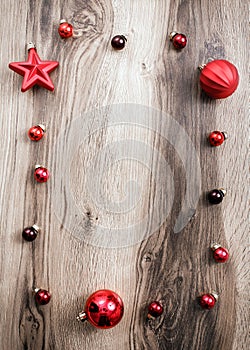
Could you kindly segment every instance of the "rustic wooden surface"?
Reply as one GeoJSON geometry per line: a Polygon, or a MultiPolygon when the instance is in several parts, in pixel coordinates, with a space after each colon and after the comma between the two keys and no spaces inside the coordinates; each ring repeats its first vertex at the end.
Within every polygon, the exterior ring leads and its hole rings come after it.
{"type": "MultiPolygon", "coordinates": [[[[49,1],[25,0],[18,2],[11,0],[0,3],[1,29],[1,168],[1,328],[0,346],[1,350],[30,349],[111,349],[191,349],[214,350],[247,349],[248,318],[247,314],[248,284],[246,256],[247,252],[247,193],[246,189],[247,167],[246,103],[247,89],[247,2],[221,0],[211,1],[131,0],[49,1]],[[82,191],[84,173],[92,158],[115,136],[117,141],[132,134],[162,153],[170,165],[174,174],[175,198],[171,212],[159,229],[147,239],[128,247],[108,249],[92,245],[73,236],[55,214],[55,205],[52,196],[57,179],[52,176],[69,167],[71,190],[85,218],[86,238],[95,233],[100,222],[110,227],[126,223],[128,214],[124,213],[117,217],[93,205],[90,193],[82,191]],[[178,214],[185,191],[185,173],[175,149],[158,135],[137,128],[108,131],[109,114],[100,119],[86,112],[117,103],[133,103],[153,107],[171,115],[185,130],[195,145],[201,164],[201,196],[195,215],[189,224],[178,234],[173,234],[173,224],[178,214]],[[121,323],[111,330],[99,331],[86,324],[78,324],[75,318],[88,294],[105,287],[116,291],[124,298],[125,314],[121,323]],[[234,95],[222,101],[212,101],[199,90],[197,66],[212,58],[226,58],[238,67],[241,82],[234,95]],[[54,94],[39,87],[24,93],[19,92],[22,78],[8,69],[8,62],[26,60],[25,44],[30,41],[35,41],[40,58],[60,61],[60,68],[50,75],[56,86],[54,94]],[[71,164],[66,164],[63,150],[55,152],[59,134],[67,136],[75,119],[81,114],[91,126],[91,121],[100,129],[77,147],[71,164]],[[214,241],[218,241],[229,248],[232,257],[226,265],[218,266],[212,262],[208,247],[214,241]],[[221,294],[218,304],[209,312],[203,312],[195,302],[199,293],[216,289],[221,294]],[[205,203],[203,193],[217,186],[226,187],[230,191],[221,206],[212,207],[205,203]],[[61,40],[56,31],[61,17],[67,18],[82,35],[75,39],[61,40]],[[212,149],[207,145],[206,134],[213,129],[226,130],[231,137],[221,148],[212,149]],[[48,129],[46,138],[36,145],[27,139],[26,132],[32,124],[45,121],[48,129]],[[31,291],[36,285],[49,289],[53,295],[51,303],[44,307],[36,307],[31,291]],[[184,32],[188,38],[188,45],[182,52],[176,52],[166,37],[172,29],[184,32]],[[146,322],[146,306],[153,299],[161,300],[165,308],[164,316],[152,322],[146,322]],[[50,183],[37,185],[32,177],[33,166],[38,163],[47,165],[52,174],[50,183]],[[33,244],[21,241],[22,228],[37,222],[43,231],[33,244]],[[128,40],[126,48],[120,52],[113,51],[110,46],[112,35],[125,34],[128,40]]],[[[161,171],[157,157],[152,157],[149,169],[128,160],[113,167],[112,159],[107,156],[103,168],[104,174],[92,180],[100,185],[109,202],[115,195],[123,197],[128,178],[141,183],[141,195],[137,215],[146,215],[153,208],[161,212],[161,203],[153,200],[157,185],[149,172],[161,171]]],[[[57,202],[59,210],[67,201],[57,202]]],[[[89,135],[95,131],[89,128],[89,135]]]]}

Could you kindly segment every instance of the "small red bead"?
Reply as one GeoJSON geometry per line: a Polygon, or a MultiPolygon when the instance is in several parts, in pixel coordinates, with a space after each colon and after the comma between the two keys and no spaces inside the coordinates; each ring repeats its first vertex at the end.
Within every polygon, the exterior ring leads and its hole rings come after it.
{"type": "Polygon", "coordinates": [[[35,240],[38,234],[38,230],[35,227],[31,226],[33,227],[28,227],[23,230],[22,235],[23,239],[25,239],[25,240],[30,242],[35,240]]]}
{"type": "Polygon", "coordinates": [[[40,166],[36,168],[34,174],[35,180],[40,183],[43,183],[48,181],[50,175],[48,170],[44,167],[40,166]]]}
{"type": "Polygon", "coordinates": [[[59,35],[63,38],[68,38],[72,36],[73,34],[73,26],[67,22],[62,22],[59,26],[58,31],[59,35]]]}
{"type": "Polygon", "coordinates": [[[35,301],[40,305],[44,305],[48,304],[51,298],[51,294],[46,290],[40,289],[37,291],[36,292],[35,297],[35,301]]]}
{"type": "Polygon", "coordinates": [[[224,142],[226,138],[225,139],[225,134],[222,132],[218,131],[214,131],[210,133],[209,137],[209,141],[211,146],[219,146],[224,142]]]}
{"type": "Polygon", "coordinates": [[[185,35],[180,33],[176,33],[171,39],[175,48],[178,49],[182,49],[186,46],[187,42],[187,39],[185,35]]]}
{"type": "Polygon", "coordinates": [[[44,135],[45,130],[43,126],[39,125],[37,125],[32,127],[31,127],[28,132],[28,134],[29,138],[33,141],[37,141],[36,142],[42,139],[44,135]]]}
{"type": "Polygon", "coordinates": [[[214,307],[216,302],[216,299],[213,294],[205,294],[201,296],[199,301],[202,308],[210,310],[208,309],[210,309],[214,307]]]}
{"type": "Polygon", "coordinates": [[[112,47],[117,50],[122,50],[125,46],[125,44],[127,40],[125,37],[126,36],[121,35],[117,35],[112,38],[111,43],[112,47]]]}
{"type": "Polygon", "coordinates": [[[148,307],[148,316],[157,317],[161,316],[163,312],[163,308],[161,304],[157,301],[153,301],[153,303],[152,301],[148,307]]]}
{"type": "Polygon", "coordinates": [[[224,263],[228,260],[229,256],[229,254],[227,250],[228,249],[226,249],[222,247],[218,247],[218,248],[214,250],[213,255],[215,261],[219,263],[224,263]]]}

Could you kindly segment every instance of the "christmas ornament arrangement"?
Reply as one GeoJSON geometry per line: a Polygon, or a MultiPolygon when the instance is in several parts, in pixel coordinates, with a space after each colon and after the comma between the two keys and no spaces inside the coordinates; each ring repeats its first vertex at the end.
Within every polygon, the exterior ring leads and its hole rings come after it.
{"type": "MultiPolygon", "coordinates": [[[[110,290],[105,289],[96,291],[90,295],[86,302],[83,310],[77,317],[78,320],[83,322],[87,320],[91,324],[96,328],[107,329],[114,327],[120,322],[124,313],[124,307],[122,299],[118,294],[110,290]]],[[[214,99],[220,99],[225,98],[233,94],[237,87],[239,82],[239,76],[236,67],[231,63],[223,59],[224,60],[215,60],[199,67],[200,71],[200,85],[203,91],[210,97],[214,99]]],[[[10,63],[9,68],[23,77],[21,91],[24,92],[36,85],[52,91],[55,89],[49,74],[58,67],[59,62],[55,61],[41,60],[33,43],[28,43],[28,56],[27,61],[10,63]]],[[[219,297],[218,293],[214,291],[210,291],[197,297],[198,302],[203,309],[209,310],[213,308],[217,302],[219,297]]],[[[228,260],[229,256],[228,250],[217,243],[213,243],[210,248],[213,259],[217,263],[224,263],[228,260]]],[[[163,305],[158,300],[154,300],[149,303],[147,311],[147,319],[152,320],[163,315],[164,311],[163,305]]],[[[65,39],[79,36],[74,30],[73,26],[64,19],[60,21],[58,32],[61,38],[65,39]]],[[[216,130],[209,133],[208,140],[212,147],[216,147],[221,146],[228,137],[227,133],[216,130]]],[[[169,38],[175,49],[182,50],[187,44],[187,39],[186,35],[174,31],[170,33],[169,38]]],[[[31,127],[28,131],[28,136],[32,142],[39,142],[44,136],[46,129],[43,124],[38,124],[31,127]]],[[[49,303],[51,299],[51,295],[49,291],[41,288],[34,288],[34,299],[38,305],[45,305],[49,303]]],[[[213,205],[217,205],[221,203],[226,194],[226,190],[220,188],[209,191],[207,195],[208,202],[213,205]]],[[[39,236],[40,228],[35,224],[31,226],[23,229],[22,238],[28,242],[32,242],[39,236]]],[[[34,178],[39,183],[46,183],[50,175],[48,169],[41,165],[36,165],[34,169],[34,178]]],[[[123,35],[115,35],[110,42],[113,49],[118,50],[123,50],[128,39],[123,35]]]]}

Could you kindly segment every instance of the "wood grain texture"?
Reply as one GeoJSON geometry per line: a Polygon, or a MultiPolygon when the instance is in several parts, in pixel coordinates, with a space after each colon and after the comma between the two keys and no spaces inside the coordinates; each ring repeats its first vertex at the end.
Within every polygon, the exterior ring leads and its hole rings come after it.
{"type": "MultiPolygon", "coordinates": [[[[2,139],[0,172],[1,176],[1,327],[0,348],[4,350],[27,349],[82,349],[105,350],[170,349],[235,350],[248,348],[247,332],[248,328],[247,304],[249,279],[247,262],[248,242],[246,178],[247,174],[246,100],[247,96],[247,4],[238,0],[194,1],[152,0],[131,0],[49,1],[25,0],[21,1],[1,1],[1,109],[2,139]],[[173,227],[185,197],[185,169],[174,147],[164,137],[164,118],[156,127],[162,134],[131,125],[110,127],[111,116],[109,107],[99,116],[102,106],[130,103],[151,107],[170,115],[182,126],[193,142],[200,160],[202,178],[200,199],[194,217],[179,234],[173,233],[173,227]],[[123,227],[137,218],[147,217],[150,225],[152,212],[161,212],[163,202],[154,200],[158,184],[152,174],[164,174],[160,154],[167,161],[173,173],[175,195],[171,211],[159,228],[147,239],[126,247],[111,249],[89,244],[90,238],[96,235],[100,226],[123,227]],[[75,318],[89,294],[100,288],[112,289],[122,296],[125,306],[125,314],[121,323],[111,330],[99,331],[87,324],[78,324],[75,318]],[[234,95],[225,100],[214,101],[202,94],[199,88],[197,66],[212,58],[226,58],[237,66],[240,76],[240,84],[234,95]],[[8,62],[26,60],[25,46],[30,40],[35,41],[40,58],[60,61],[60,68],[50,75],[56,86],[54,93],[36,87],[24,94],[20,92],[21,78],[8,69],[8,62]],[[83,217],[84,239],[77,238],[77,229],[70,232],[64,220],[59,220],[55,212],[65,210],[65,215],[70,212],[73,226],[75,213],[67,197],[55,203],[57,183],[55,175],[66,169],[71,177],[65,180],[83,217]],[[121,142],[133,138],[154,149],[148,166],[131,158],[115,163],[116,151],[121,151],[121,142]],[[77,145],[69,164],[65,145],[78,117],[88,129],[81,145],[77,145]],[[133,187],[127,187],[129,180],[139,186],[140,194],[135,210],[116,215],[104,205],[127,199],[130,206],[134,197],[133,187]],[[196,302],[197,294],[216,289],[221,295],[217,306],[209,312],[201,311],[196,302]],[[229,248],[231,257],[227,264],[220,266],[213,263],[208,247],[215,240],[229,248]],[[218,186],[222,186],[230,190],[222,205],[214,207],[208,206],[204,198],[205,191],[218,186]],[[213,129],[226,130],[231,137],[221,148],[212,149],[207,145],[206,136],[213,129]],[[81,35],[76,39],[61,40],[56,31],[61,17],[68,19],[81,35]],[[36,144],[30,142],[26,135],[28,128],[42,120],[46,123],[48,131],[45,139],[36,144]],[[54,294],[51,303],[45,307],[36,307],[31,291],[35,286],[47,288],[54,294]],[[52,174],[51,181],[40,186],[33,181],[32,168],[37,163],[47,165],[52,174]],[[156,321],[146,321],[146,307],[152,299],[162,300],[165,310],[164,315],[156,321]],[[187,34],[188,46],[181,52],[176,52],[166,38],[173,29],[187,34]],[[22,228],[36,222],[43,229],[39,238],[31,244],[21,241],[22,228]],[[126,48],[120,52],[113,51],[109,43],[112,36],[121,33],[128,38],[126,48]],[[92,165],[99,176],[87,177],[87,171],[92,165]],[[101,203],[95,202],[93,196],[100,190],[101,203]],[[104,152],[106,145],[112,145],[104,152]]],[[[126,142],[128,154],[141,151],[140,144],[126,142]]],[[[162,180],[164,197],[170,182],[162,180]]],[[[146,160],[148,147],[142,147],[146,160]]]]}

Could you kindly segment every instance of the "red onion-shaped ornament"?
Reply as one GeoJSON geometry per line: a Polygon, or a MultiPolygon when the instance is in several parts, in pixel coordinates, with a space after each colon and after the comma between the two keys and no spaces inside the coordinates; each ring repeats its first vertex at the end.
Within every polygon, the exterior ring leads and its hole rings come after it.
{"type": "Polygon", "coordinates": [[[200,78],[200,83],[201,87],[209,97],[216,99],[220,99],[225,98],[231,95],[237,88],[239,81],[239,75],[237,69],[233,64],[226,60],[215,60],[199,67],[201,71],[200,78]]]}
{"type": "Polygon", "coordinates": [[[102,289],[104,290],[99,290],[90,295],[86,302],[84,310],[77,316],[78,321],[83,321],[88,320],[94,327],[104,329],[108,329],[113,327],[117,325],[121,321],[124,311],[123,302],[119,295],[114,292],[110,290],[102,289]]]}

